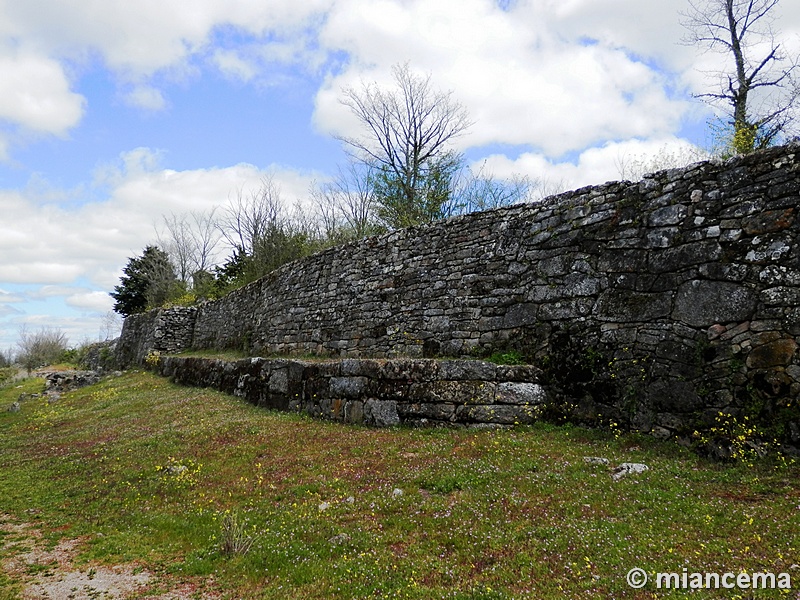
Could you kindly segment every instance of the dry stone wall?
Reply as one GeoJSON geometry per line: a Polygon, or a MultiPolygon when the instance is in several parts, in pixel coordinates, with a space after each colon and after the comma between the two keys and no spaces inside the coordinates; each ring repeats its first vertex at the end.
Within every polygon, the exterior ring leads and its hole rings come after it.
{"type": "Polygon", "coordinates": [[[290,264],[220,300],[189,309],[173,309],[127,318],[118,352],[124,363],[140,362],[150,349],[173,351],[183,348],[244,348],[251,354],[311,354],[343,358],[378,357],[477,357],[514,350],[542,371],[540,382],[550,395],[548,413],[589,423],[615,422],[665,437],[711,430],[721,413],[763,424],[769,434],[788,443],[800,443],[800,352],[800,146],[786,146],[723,162],[707,162],[648,175],[640,182],[614,182],[562,194],[541,202],[463,216],[428,226],[407,229],[345,245],[290,264]]]}
{"type": "Polygon", "coordinates": [[[160,374],[182,384],[213,388],[233,394],[261,407],[305,413],[315,417],[383,427],[400,424],[427,425],[441,424],[467,426],[528,424],[536,420],[544,409],[547,397],[544,388],[537,382],[541,371],[531,366],[502,366],[474,360],[392,359],[348,359],[332,361],[312,361],[256,358],[231,361],[213,359],[169,356],[159,358],[155,367],[160,374]]]}

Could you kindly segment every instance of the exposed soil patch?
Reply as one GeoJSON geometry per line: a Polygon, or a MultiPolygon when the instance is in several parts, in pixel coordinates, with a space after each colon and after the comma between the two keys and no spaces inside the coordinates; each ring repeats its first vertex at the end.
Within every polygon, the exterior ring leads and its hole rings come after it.
{"type": "Polygon", "coordinates": [[[85,539],[79,538],[61,540],[55,547],[49,548],[40,531],[30,524],[14,522],[9,516],[0,514],[0,526],[2,549],[7,556],[0,565],[12,580],[23,583],[21,599],[26,600],[122,600],[130,598],[148,598],[152,600],[216,600],[221,596],[213,591],[204,590],[207,582],[178,584],[170,587],[159,577],[135,565],[118,565],[112,566],[85,564],[79,568],[73,563],[85,539]],[[156,587],[160,590],[171,587],[169,592],[149,593],[156,587]]]}

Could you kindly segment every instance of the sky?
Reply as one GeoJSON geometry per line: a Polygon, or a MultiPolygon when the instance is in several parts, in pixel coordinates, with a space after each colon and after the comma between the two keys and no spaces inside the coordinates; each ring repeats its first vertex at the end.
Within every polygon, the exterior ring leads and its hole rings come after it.
{"type": "MultiPolygon", "coordinates": [[[[519,174],[566,190],[620,178],[620,161],[709,145],[707,123],[714,113],[692,95],[708,90],[710,72],[724,67],[724,57],[681,42],[686,33],[680,22],[687,0],[239,0],[0,0],[0,277],[0,352],[14,349],[22,326],[31,332],[49,326],[65,332],[72,346],[105,338],[114,330],[112,292],[128,260],[156,241],[156,229],[166,216],[209,211],[271,176],[287,206],[308,201],[310,186],[330,179],[348,158],[336,136],[358,135],[358,122],[341,102],[343,89],[390,82],[392,65],[405,64],[463,105],[474,124],[455,144],[470,164],[482,165],[498,178],[519,174]]],[[[785,0],[776,8],[783,47],[800,55],[800,2],[785,0]]]]}

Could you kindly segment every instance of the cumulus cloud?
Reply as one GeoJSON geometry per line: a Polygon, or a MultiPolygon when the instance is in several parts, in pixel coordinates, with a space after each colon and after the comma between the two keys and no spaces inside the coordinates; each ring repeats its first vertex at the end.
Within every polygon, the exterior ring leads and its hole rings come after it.
{"type": "MultiPolygon", "coordinates": [[[[313,45],[315,41],[304,34],[310,24],[321,17],[334,0],[310,0],[299,3],[288,0],[275,0],[267,3],[255,0],[195,0],[189,6],[179,0],[130,2],[126,0],[66,0],[55,2],[48,0],[0,0],[0,78],[4,83],[4,92],[0,101],[0,120],[32,131],[63,136],[80,121],[85,111],[85,98],[74,91],[67,72],[79,73],[97,60],[110,69],[120,84],[124,101],[131,106],[148,111],[164,110],[169,104],[162,91],[152,84],[152,76],[165,73],[168,78],[181,78],[196,72],[196,64],[208,60],[226,73],[248,80],[255,74],[244,60],[229,51],[212,48],[217,31],[231,28],[253,38],[258,45],[277,50],[260,54],[270,60],[308,60],[311,54],[297,47],[287,53],[288,41],[276,42],[275,35],[284,40],[300,40],[313,45]],[[17,40],[25,40],[25,49],[17,48],[17,40]]],[[[8,160],[15,137],[0,133],[0,160],[8,160]]]]}
{"type": "Polygon", "coordinates": [[[129,105],[149,111],[156,111],[163,110],[167,105],[165,98],[159,90],[151,86],[142,84],[132,87],[134,88],[125,94],[125,100],[129,105]]]}
{"type": "Polygon", "coordinates": [[[86,290],[70,294],[66,296],[65,301],[67,305],[85,311],[97,313],[105,313],[112,310],[114,302],[107,292],[86,290]]]}
{"type": "MultiPolygon", "coordinates": [[[[3,219],[0,223],[0,282],[27,286],[25,294],[0,291],[0,317],[13,318],[13,327],[22,323],[58,326],[73,334],[89,322],[97,330],[98,315],[111,309],[114,301],[107,295],[119,281],[122,269],[130,257],[139,255],[146,244],[156,242],[155,228],[165,215],[208,211],[227,202],[239,192],[255,191],[265,177],[273,177],[288,208],[305,196],[311,183],[320,174],[306,173],[279,166],[261,169],[249,164],[179,171],[162,168],[160,151],[139,148],[122,154],[116,163],[100,168],[93,185],[105,190],[104,199],[77,206],[26,196],[24,192],[0,192],[0,203],[3,207],[3,219]],[[96,316],[77,319],[63,314],[42,314],[46,303],[52,312],[52,301],[62,301],[67,307],[96,316]],[[9,308],[14,303],[22,309],[9,308]]],[[[0,346],[13,338],[12,328],[6,320],[0,322],[0,346]]]]}
{"type": "Polygon", "coordinates": [[[0,303],[0,317],[6,317],[14,315],[14,316],[22,314],[22,311],[14,307],[4,303],[0,303]]]}
{"type": "Polygon", "coordinates": [[[195,0],[189,5],[179,0],[143,0],[135,3],[125,0],[62,0],[56,3],[49,0],[1,0],[0,13],[5,23],[0,32],[9,31],[36,40],[39,45],[48,50],[78,57],[94,52],[113,70],[136,77],[147,76],[166,68],[181,70],[186,67],[193,57],[206,51],[214,32],[219,28],[232,27],[254,36],[263,36],[276,31],[281,32],[302,29],[310,19],[317,17],[330,7],[334,0],[307,0],[300,2],[289,0],[230,0],[223,3],[216,0],[195,0]]]}
{"type": "MultiPolygon", "coordinates": [[[[105,289],[110,289],[117,282],[119,271],[128,257],[139,254],[146,243],[154,241],[155,229],[163,215],[210,211],[216,206],[223,205],[240,190],[255,190],[265,176],[272,176],[281,189],[283,198],[289,206],[305,195],[315,175],[277,166],[261,169],[247,163],[221,168],[205,168],[181,171],[161,168],[160,153],[146,148],[140,148],[122,154],[117,164],[104,166],[95,177],[95,185],[106,188],[106,199],[75,207],[56,203],[42,203],[21,193],[0,193],[0,202],[4,207],[4,218],[0,228],[0,252],[4,257],[0,270],[0,281],[58,286],[69,284],[80,276],[105,289]]],[[[64,295],[65,291],[57,287],[44,287],[39,293],[64,295]]]]}
{"type": "Polygon", "coordinates": [[[499,177],[509,177],[516,173],[524,173],[543,186],[546,191],[553,193],[609,181],[625,179],[638,179],[641,170],[648,171],[681,166],[704,158],[703,150],[679,138],[670,136],[646,140],[628,140],[621,142],[613,142],[581,152],[575,161],[554,161],[540,153],[526,152],[514,159],[495,153],[484,160],[486,170],[499,177]]]}
{"type": "Polygon", "coordinates": [[[252,62],[242,57],[239,52],[233,50],[219,49],[214,52],[212,59],[213,63],[227,76],[246,82],[251,80],[258,74],[258,66],[252,62]]]}
{"type": "Polygon", "coordinates": [[[354,124],[339,100],[343,87],[358,87],[359,81],[384,80],[393,63],[408,61],[419,71],[433,73],[436,85],[449,90],[466,106],[477,123],[460,143],[477,146],[495,143],[530,145],[551,158],[606,141],[646,136],[663,136],[674,130],[686,109],[686,102],[669,97],[665,75],[620,45],[616,39],[600,40],[587,38],[593,30],[587,20],[569,20],[569,13],[554,4],[534,2],[504,11],[488,0],[455,0],[432,3],[419,0],[407,2],[353,0],[336,6],[328,17],[320,38],[329,48],[347,51],[352,58],[345,70],[328,80],[317,96],[315,122],[322,131],[341,134],[354,124]],[[572,34],[565,38],[558,25],[572,34]]]}
{"type": "Polygon", "coordinates": [[[0,134],[0,160],[9,160],[9,148],[13,142],[33,135],[50,134],[63,137],[80,121],[84,113],[86,101],[84,97],[72,91],[68,80],[59,63],[34,52],[0,46],[0,79],[3,83],[3,92],[0,96],[0,121],[10,125],[4,134],[0,134]]]}

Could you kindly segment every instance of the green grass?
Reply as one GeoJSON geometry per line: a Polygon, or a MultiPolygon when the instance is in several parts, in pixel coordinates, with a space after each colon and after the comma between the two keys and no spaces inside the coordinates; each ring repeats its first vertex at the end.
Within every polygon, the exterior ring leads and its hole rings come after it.
{"type": "MultiPolygon", "coordinates": [[[[132,563],[159,575],[162,586],[172,581],[209,581],[228,598],[624,598],[683,597],[684,592],[628,588],[624,575],[634,566],[650,571],[788,571],[800,588],[800,539],[800,469],[764,462],[751,466],[713,464],[673,445],[638,436],[546,425],[510,430],[378,430],[314,421],[301,416],[264,411],[214,391],[177,387],[146,372],[132,372],[65,395],[53,405],[39,399],[25,400],[18,414],[3,411],[20,393],[40,391],[42,381],[30,380],[0,388],[0,511],[40,528],[48,540],[87,536],[79,560],[103,564],[132,563]],[[605,456],[613,462],[646,462],[650,471],[613,483],[607,467],[586,465],[583,456],[605,456]]],[[[19,585],[0,574],[0,599],[18,597],[19,585]]],[[[743,591],[741,598],[781,597],[777,591],[743,591]]],[[[719,598],[717,590],[692,594],[697,598],[719,598]]]]}

